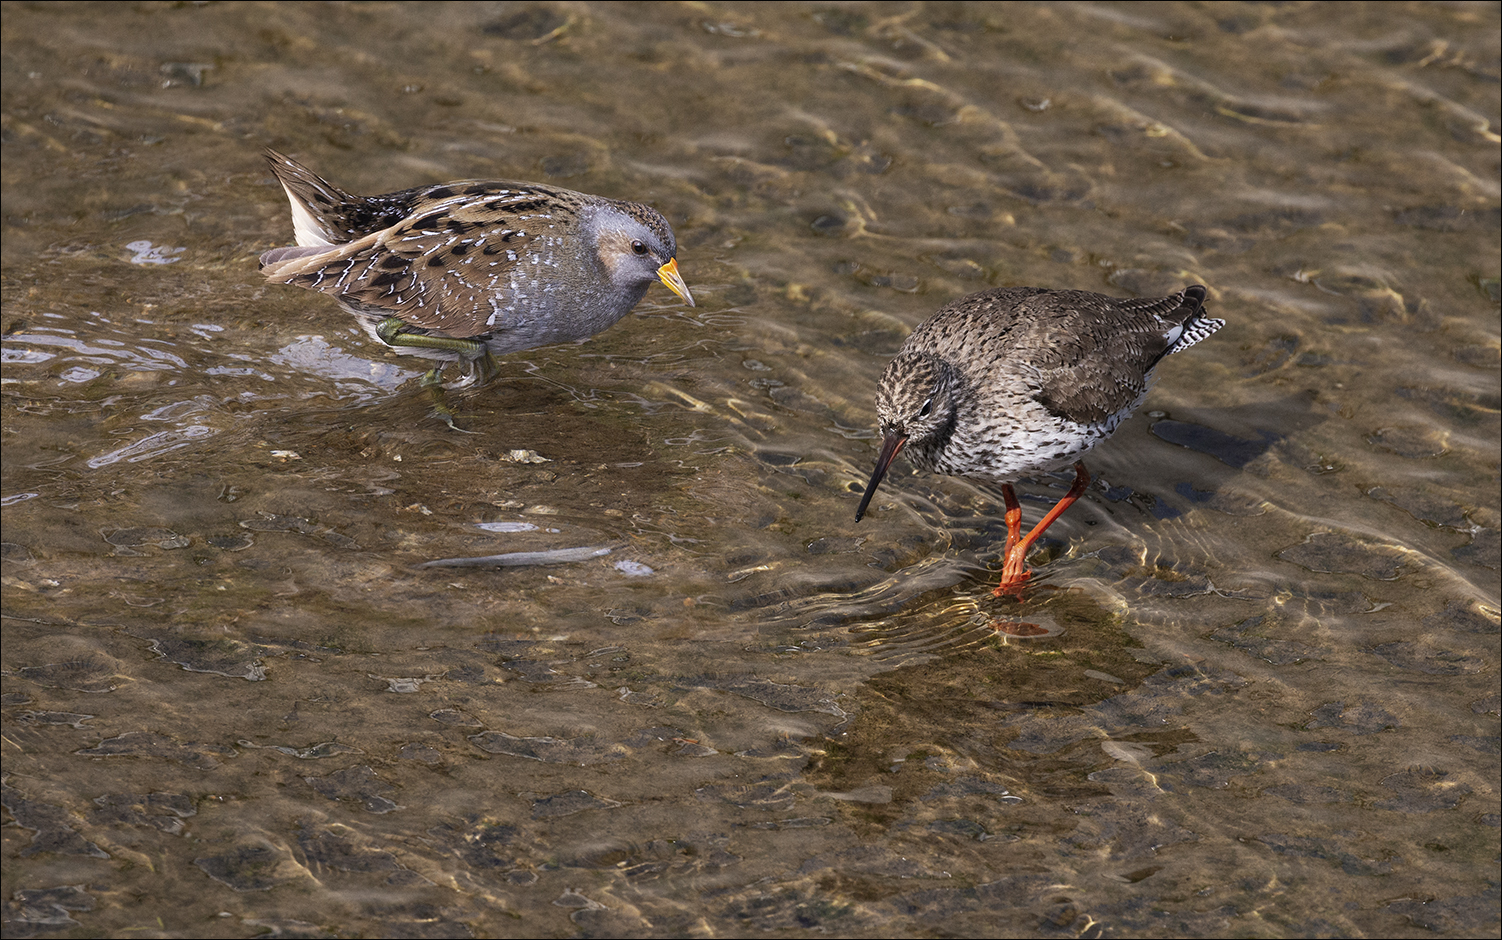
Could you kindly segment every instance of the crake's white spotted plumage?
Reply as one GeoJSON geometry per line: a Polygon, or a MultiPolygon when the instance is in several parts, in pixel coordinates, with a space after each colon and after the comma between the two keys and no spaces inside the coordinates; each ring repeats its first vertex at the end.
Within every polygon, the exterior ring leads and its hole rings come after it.
{"type": "Polygon", "coordinates": [[[482,378],[492,373],[493,356],[589,337],[613,325],[631,311],[654,282],[661,282],[691,306],[694,302],[677,269],[675,233],[659,212],[643,204],[600,197],[536,183],[467,180],[363,197],[345,192],[285,155],[268,149],[266,159],[290,201],[297,246],[265,251],[259,265],[267,280],[331,294],[376,339],[403,352],[437,359],[479,363],[482,378]]]}

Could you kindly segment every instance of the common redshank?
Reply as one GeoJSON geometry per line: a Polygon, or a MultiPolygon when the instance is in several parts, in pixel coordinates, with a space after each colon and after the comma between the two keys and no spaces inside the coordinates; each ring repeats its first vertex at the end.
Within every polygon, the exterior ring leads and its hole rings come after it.
{"type": "Polygon", "coordinates": [[[1001,581],[994,593],[1020,595],[1031,574],[1025,564],[1028,551],[1048,527],[1081,495],[1091,480],[1081,457],[1111,434],[1144,400],[1153,370],[1165,356],[1186,349],[1220,329],[1225,321],[1204,315],[1205,287],[1196,285],[1161,299],[1122,299],[1085,291],[1006,287],[972,294],[947,305],[915,329],[885,370],[878,389],[877,406],[882,442],[875,468],[855,515],[859,522],[895,457],[904,450],[920,469],[1001,484],[1008,534],[1001,581]],[[1072,466],[1076,475],[1070,490],[1025,537],[1021,532],[1022,513],[1012,483],[1022,477],[1072,466]]]}

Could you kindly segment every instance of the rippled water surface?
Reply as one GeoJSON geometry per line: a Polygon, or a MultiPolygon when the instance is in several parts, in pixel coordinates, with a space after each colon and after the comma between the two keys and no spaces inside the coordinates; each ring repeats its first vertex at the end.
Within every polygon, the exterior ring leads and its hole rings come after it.
{"type": "MultiPolygon", "coordinates": [[[[1489,4],[132,4],[3,5],[4,881],[6,936],[1496,936],[1499,932],[1499,12],[1489,4]],[[509,356],[496,383],[450,396],[466,435],[429,418],[419,360],[389,356],[326,297],[262,282],[256,256],[292,240],[287,205],[259,155],[272,145],[358,193],[475,177],[531,179],[654,204],[673,222],[694,309],[656,287],[633,316],[590,341],[509,356]],[[1163,367],[1143,409],[1089,460],[1096,481],[1035,555],[1039,586],[1022,601],[992,597],[1005,527],[997,491],[898,465],[863,523],[853,511],[874,460],[874,383],[909,329],[948,300],[991,286],[1030,284],[1147,297],[1203,282],[1226,329],[1163,367]],[[565,550],[551,565],[423,568],[432,559],[565,550]]],[[[1019,486],[1033,518],[1070,482],[1046,475],[1019,486]]]]}

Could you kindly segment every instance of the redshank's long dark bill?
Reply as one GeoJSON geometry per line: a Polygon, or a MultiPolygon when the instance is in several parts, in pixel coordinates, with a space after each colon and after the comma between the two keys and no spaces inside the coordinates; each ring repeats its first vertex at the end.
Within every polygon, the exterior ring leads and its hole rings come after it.
{"type": "Polygon", "coordinates": [[[1085,291],[1003,288],[973,294],[946,305],[913,332],[883,374],[876,399],[882,443],[874,471],[856,512],[858,522],[899,451],[921,469],[1002,484],[1009,538],[997,594],[1019,594],[1029,575],[1024,559],[1035,541],[1083,492],[1091,479],[1080,458],[1116,430],[1144,399],[1153,369],[1165,356],[1186,349],[1221,328],[1225,321],[1204,315],[1205,288],[1196,284],[1166,298],[1122,299],[1085,291]],[[1076,472],[1073,487],[1025,537],[1021,532],[1021,509],[1011,482],[1025,476],[1072,466],[1076,472]]]}

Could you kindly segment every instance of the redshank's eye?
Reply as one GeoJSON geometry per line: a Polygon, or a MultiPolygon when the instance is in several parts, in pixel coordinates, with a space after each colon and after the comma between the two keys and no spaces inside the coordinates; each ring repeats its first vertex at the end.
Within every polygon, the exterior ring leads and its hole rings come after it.
{"type": "Polygon", "coordinates": [[[633,240],[631,247],[633,252],[639,256],[644,256],[649,252],[647,247],[641,240],[633,240]]]}
{"type": "Polygon", "coordinates": [[[933,400],[930,398],[929,400],[925,401],[917,416],[921,418],[927,417],[932,411],[933,400]]]}

